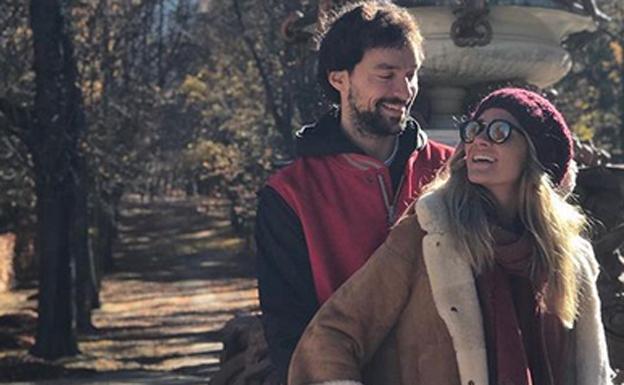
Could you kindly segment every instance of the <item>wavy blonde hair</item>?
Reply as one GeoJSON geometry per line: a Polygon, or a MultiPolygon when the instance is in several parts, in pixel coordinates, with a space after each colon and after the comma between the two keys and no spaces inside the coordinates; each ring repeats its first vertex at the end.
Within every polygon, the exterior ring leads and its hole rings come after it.
{"type": "MultiPolygon", "coordinates": [[[[531,279],[536,284],[540,278],[546,278],[544,302],[548,310],[557,315],[566,326],[571,326],[577,315],[578,299],[577,263],[574,257],[577,252],[579,238],[587,228],[587,220],[579,209],[566,201],[564,194],[555,187],[537,159],[535,148],[530,140],[524,135],[528,145],[528,154],[519,185],[519,217],[533,244],[533,258],[531,262],[531,279]]],[[[474,271],[478,273],[493,265],[494,259],[491,213],[496,211],[495,197],[485,188],[468,181],[464,145],[460,144],[446,166],[437,178],[424,189],[428,191],[436,190],[441,192],[449,214],[451,235],[458,249],[467,251],[466,256],[474,271]]]]}

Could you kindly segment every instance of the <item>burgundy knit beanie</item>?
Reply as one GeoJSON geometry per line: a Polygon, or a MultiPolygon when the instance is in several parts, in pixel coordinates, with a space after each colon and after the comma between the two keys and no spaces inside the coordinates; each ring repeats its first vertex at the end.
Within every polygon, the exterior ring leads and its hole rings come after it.
{"type": "Polygon", "coordinates": [[[573,143],[571,133],[561,113],[545,98],[534,92],[519,88],[502,88],[491,93],[482,100],[470,116],[474,119],[478,118],[485,110],[493,108],[500,108],[505,110],[515,117],[530,139],[536,150],[538,159],[545,170],[551,177],[554,184],[558,186],[568,171],[573,157],[573,143]]]}

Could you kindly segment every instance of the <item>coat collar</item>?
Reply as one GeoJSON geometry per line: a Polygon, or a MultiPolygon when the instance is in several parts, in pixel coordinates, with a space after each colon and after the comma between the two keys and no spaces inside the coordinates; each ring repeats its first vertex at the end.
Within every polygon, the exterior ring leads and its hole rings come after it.
{"type": "Polygon", "coordinates": [[[416,211],[420,226],[427,234],[423,239],[423,256],[432,291],[434,301],[437,311],[446,325],[454,345],[461,384],[488,385],[487,355],[483,330],[483,322],[478,297],[471,267],[466,259],[462,257],[455,247],[448,231],[449,227],[449,218],[447,209],[440,193],[433,192],[423,195],[416,204],[416,211]]]}

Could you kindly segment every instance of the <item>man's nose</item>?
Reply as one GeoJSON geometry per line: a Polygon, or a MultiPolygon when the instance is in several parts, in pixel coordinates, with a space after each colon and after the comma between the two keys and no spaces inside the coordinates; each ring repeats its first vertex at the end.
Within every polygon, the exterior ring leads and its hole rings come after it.
{"type": "Polygon", "coordinates": [[[412,99],[412,97],[416,94],[417,88],[413,81],[408,78],[398,78],[394,85],[394,96],[406,102],[412,99]]]}

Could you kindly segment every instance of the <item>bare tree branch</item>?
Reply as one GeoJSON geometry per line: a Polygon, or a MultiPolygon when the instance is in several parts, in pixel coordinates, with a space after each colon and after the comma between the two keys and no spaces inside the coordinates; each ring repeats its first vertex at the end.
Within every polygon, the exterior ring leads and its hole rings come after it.
{"type": "Polygon", "coordinates": [[[5,138],[4,143],[18,159],[19,163],[24,167],[24,169],[28,170],[32,173],[32,163],[28,157],[28,155],[23,153],[23,151],[13,142],[11,138],[16,138],[20,140],[16,135],[14,136],[10,136],[5,138]]]}
{"type": "Polygon", "coordinates": [[[265,89],[267,106],[268,112],[272,115],[277,127],[288,144],[292,139],[289,137],[291,133],[291,129],[280,112],[277,103],[275,103],[275,92],[270,81],[269,76],[257,51],[255,48],[253,43],[246,32],[246,26],[244,25],[242,13],[240,7],[239,0],[233,0],[233,4],[237,19],[242,32],[241,34],[246,45],[252,55],[265,89]]]}
{"type": "Polygon", "coordinates": [[[27,109],[16,105],[5,98],[0,98],[0,114],[7,118],[8,124],[1,125],[7,133],[18,138],[29,147],[31,144],[31,137],[30,130],[32,123],[32,118],[29,110],[27,109]]]}

